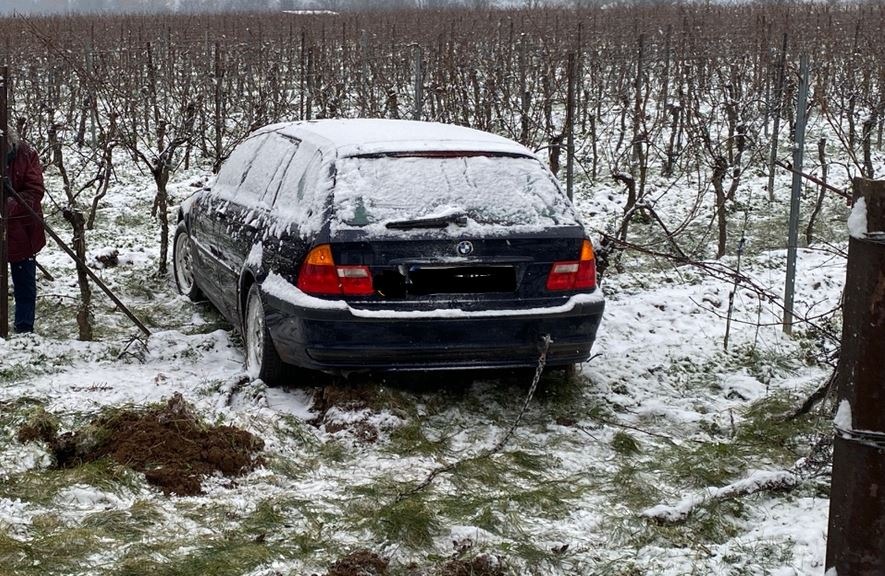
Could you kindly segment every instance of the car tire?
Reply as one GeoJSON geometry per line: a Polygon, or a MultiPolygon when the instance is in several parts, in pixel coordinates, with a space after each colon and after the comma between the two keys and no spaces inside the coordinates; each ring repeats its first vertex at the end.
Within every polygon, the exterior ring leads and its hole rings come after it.
{"type": "Polygon", "coordinates": [[[188,297],[191,301],[198,301],[202,299],[203,295],[196,283],[193,271],[193,262],[192,258],[189,234],[184,221],[182,221],[177,226],[174,238],[173,247],[173,274],[178,292],[183,295],[188,297]]]}
{"type": "Polygon", "coordinates": [[[281,377],[284,366],[275,348],[269,331],[266,324],[266,318],[259,285],[253,283],[248,292],[243,320],[243,330],[245,353],[245,365],[247,373],[253,378],[260,379],[270,385],[275,384],[281,377]]]}

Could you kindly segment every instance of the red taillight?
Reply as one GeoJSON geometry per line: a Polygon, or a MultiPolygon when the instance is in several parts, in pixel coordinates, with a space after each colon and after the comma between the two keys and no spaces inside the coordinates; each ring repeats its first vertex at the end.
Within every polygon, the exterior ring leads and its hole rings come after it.
{"type": "Polygon", "coordinates": [[[328,295],[369,295],[374,293],[371,272],[367,266],[336,266],[332,256],[331,248],[327,243],[316,247],[310,251],[301,267],[297,283],[298,288],[307,294],[328,295]]]}
{"type": "Polygon", "coordinates": [[[596,287],[596,278],[595,259],[592,244],[589,240],[583,240],[580,257],[578,261],[562,261],[554,262],[549,272],[546,286],[549,291],[577,290],[592,289],[596,287]]]}

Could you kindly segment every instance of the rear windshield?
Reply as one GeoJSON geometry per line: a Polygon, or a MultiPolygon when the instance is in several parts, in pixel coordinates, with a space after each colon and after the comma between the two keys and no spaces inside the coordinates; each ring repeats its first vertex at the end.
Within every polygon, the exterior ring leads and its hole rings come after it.
{"type": "Polygon", "coordinates": [[[577,224],[573,209],[547,169],[536,158],[467,154],[457,156],[437,157],[422,155],[342,158],[338,160],[336,181],[334,189],[334,211],[333,224],[338,228],[372,229],[379,232],[396,230],[399,223],[413,220],[461,215],[460,224],[542,229],[553,226],[577,224]]]}

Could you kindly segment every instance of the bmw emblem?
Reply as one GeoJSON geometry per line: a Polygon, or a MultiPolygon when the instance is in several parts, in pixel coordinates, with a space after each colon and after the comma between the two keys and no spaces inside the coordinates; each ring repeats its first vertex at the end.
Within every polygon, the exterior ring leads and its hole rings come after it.
{"type": "Polygon", "coordinates": [[[467,256],[473,253],[474,249],[472,242],[464,240],[457,244],[457,253],[461,256],[467,256]]]}

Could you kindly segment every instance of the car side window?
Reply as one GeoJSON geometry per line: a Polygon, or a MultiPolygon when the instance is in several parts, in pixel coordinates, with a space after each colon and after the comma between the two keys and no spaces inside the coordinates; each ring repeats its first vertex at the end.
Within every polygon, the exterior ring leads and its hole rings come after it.
{"type": "Polygon", "coordinates": [[[303,195],[305,175],[313,159],[318,153],[313,147],[305,145],[301,145],[289,164],[282,179],[281,184],[273,202],[274,206],[278,206],[298,203],[303,199],[303,195]]]}
{"type": "Polygon", "coordinates": [[[322,161],[322,154],[318,151],[314,153],[307,166],[303,176],[299,182],[296,193],[299,200],[303,201],[307,198],[312,198],[316,190],[318,183],[322,161]]]}
{"type": "Polygon", "coordinates": [[[281,154],[282,160],[262,197],[262,202],[269,206],[273,206],[280,189],[284,182],[293,158],[298,152],[301,146],[301,141],[288,137],[278,137],[279,141],[278,145],[285,151],[281,154]]]}
{"type": "Polygon", "coordinates": [[[250,136],[236,147],[222,166],[218,174],[213,190],[219,197],[228,200],[232,200],[238,189],[245,179],[260,147],[268,137],[265,133],[257,136],[250,136]]]}
{"type": "Polygon", "coordinates": [[[245,176],[236,193],[236,203],[252,206],[261,203],[265,203],[269,206],[272,201],[289,161],[297,148],[296,144],[275,134],[270,134],[261,145],[253,159],[245,176]]]}

